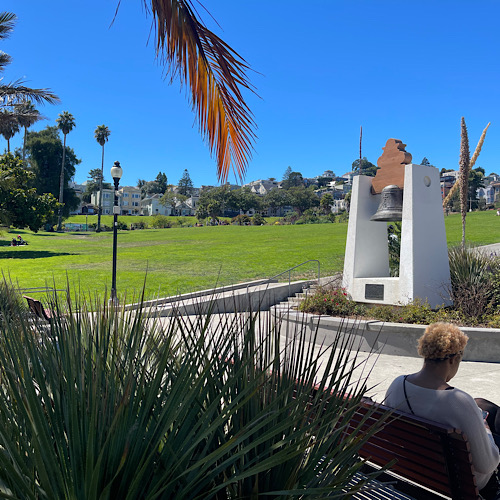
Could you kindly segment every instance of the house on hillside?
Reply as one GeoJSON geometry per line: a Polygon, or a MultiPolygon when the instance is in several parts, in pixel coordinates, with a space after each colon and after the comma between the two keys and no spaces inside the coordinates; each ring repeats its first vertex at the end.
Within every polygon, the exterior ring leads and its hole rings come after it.
{"type": "Polygon", "coordinates": [[[172,215],[183,216],[194,216],[195,214],[195,209],[191,206],[193,205],[187,203],[187,199],[186,201],[178,201],[175,205],[175,213],[172,215]]]}
{"type": "Polygon", "coordinates": [[[70,182],[69,184],[69,188],[73,189],[76,195],[79,199],[79,204],[74,210],[70,212],[70,215],[76,215],[81,214],[83,213],[82,209],[84,205],[86,205],[87,204],[83,201],[83,197],[85,193],[86,189],[86,183],[82,184],[78,184],[74,182],[70,182]]]}
{"type": "Polygon", "coordinates": [[[492,182],[490,185],[493,191],[493,202],[497,202],[500,201],[500,182],[492,182]]]}
{"type": "Polygon", "coordinates": [[[279,181],[267,179],[265,180],[259,180],[253,181],[242,186],[242,188],[246,187],[250,188],[251,192],[264,197],[267,193],[273,189],[277,189],[279,185],[279,181]]]}
{"type": "MultiPolygon", "coordinates": [[[[113,215],[114,193],[114,189],[108,189],[104,188],[102,191],[102,215],[113,215]]],[[[97,207],[99,206],[100,192],[101,191],[97,191],[91,194],[91,204],[97,207]]]]}
{"type": "Polygon", "coordinates": [[[121,202],[121,215],[139,215],[141,211],[141,192],[139,188],[131,186],[125,186],[119,190],[121,202]]]}
{"type": "Polygon", "coordinates": [[[451,189],[458,179],[459,173],[458,171],[451,171],[445,172],[440,176],[440,183],[442,199],[446,197],[451,189]]]}
{"type": "Polygon", "coordinates": [[[494,185],[490,184],[487,186],[476,189],[476,195],[478,199],[479,200],[483,199],[485,201],[486,205],[490,205],[494,203],[495,199],[495,190],[494,185]]]}
{"type": "Polygon", "coordinates": [[[141,214],[146,216],[163,215],[168,216],[172,215],[172,211],[173,207],[170,205],[163,205],[159,202],[162,196],[161,194],[154,194],[141,200],[141,214]]]}
{"type": "MultiPolygon", "coordinates": [[[[140,189],[132,186],[124,186],[118,190],[118,204],[120,208],[120,215],[139,215],[141,212],[140,189]]],[[[102,204],[102,215],[109,215],[113,214],[114,196],[114,189],[103,189],[102,204]]],[[[91,195],[91,203],[97,207],[99,204],[99,198],[100,190],[91,195]]]]}

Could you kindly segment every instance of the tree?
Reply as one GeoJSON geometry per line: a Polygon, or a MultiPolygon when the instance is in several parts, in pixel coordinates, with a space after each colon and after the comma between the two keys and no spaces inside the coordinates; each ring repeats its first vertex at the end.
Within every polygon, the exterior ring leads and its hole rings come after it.
{"type": "Polygon", "coordinates": [[[299,172],[291,171],[288,175],[286,179],[283,180],[282,184],[282,188],[285,189],[289,189],[292,187],[304,186],[304,182],[302,174],[299,172]]]}
{"type": "Polygon", "coordinates": [[[317,184],[319,188],[321,188],[327,186],[333,179],[333,177],[319,177],[317,180],[317,184]]]}
{"type": "Polygon", "coordinates": [[[477,190],[482,187],[484,187],[484,171],[479,166],[478,168],[470,170],[469,174],[468,187],[469,209],[476,209],[478,206],[477,190]]]}
{"type": "Polygon", "coordinates": [[[210,217],[214,221],[225,212],[224,211],[230,202],[231,196],[231,192],[228,185],[223,185],[218,187],[212,187],[206,188],[201,191],[196,212],[197,218],[201,220],[210,217]]]}
{"type": "Polygon", "coordinates": [[[45,194],[39,195],[33,185],[34,173],[24,168],[22,160],[10,154],[0,156],[0,219],[4,225],[20,228],[28,227],[36,233],[44,223],[53,216],[58,204],[53,194],[45,194]]]}
{"type": "Polygon", "coordinates": [[[86,184],[86,188],[84,196],[84,201],[90,202],[91,195],[96,193],[100,190],[107,189],[112,189],[111,184],[104,181],[102,172],[100,168],[91,169],[88,174],[88,179],[86,184]]]}
{"type": "Polygon", "coordinates": [[[168,206],[172,207],[172,215],[175,215],[175,208],[178,202],[182,202],[186,201],[187,197],[179,193],[175,193],[173,190],[167,189],[166,191],[160,199],[159,203],[166,207],[168,206]]]}
{"type": "Polygon", "coordinates": [[[15,114],[8,110],[2,109],[0,112],[0,133],[4,138],[7,142],[7,152],[10,153],[10,140],[15,134],[19,132],[19,124],[15,116],[15,114]]]}
{"type": "Polygon", "coordinates": [[[361,163],[359,158],[355,160],[352,164],[352,172],[359,172],[360,175],[375,176],[378,167],[372,163],[368,161],[366,157],[362,157],[361,163]]]}
{"type": "Polygon", "coordinates": [[[290,175],[292,172],[292,170],[290,166],[288,166],[284,173],[282,180],[285,181],[287,181],[289,179],[290,175]]]}
{"type": "Polygon", "coordinates": [[[187,196],[191,195],[193,188],[193,183],[190,177],[187,169],[185,169],[183,174],[178,183],[178,192],[183,195],[187,196]]]}
{"type": "MultiPolygon", "coordinates": [[[[35,175],[34,184],[38,194],[48,193],[52,193],[57,200],[60,190],[60,173],[59,171],[63,153],[63,147],[57,126],[49,126],[38,132],[28,132],[27,137],[26,151],[28,164],[35,175]]],[[[69,181],[75,176],[75,167],[81,162],[76,156],[74,152],[71,148],[67,147],[65,156],[64,183],[64,198],[65,202],[62,211],[64,217],[68,216],[70,211],[78,206],[79,200],[73,189],[69,187],[69,181]]]]}
{"type": "Polygon", "coordinates": [[[158,187],[159,193],[164,193],[167,191],[168,187],[168,180],[166,174],[160,171],[157,175],[155,182],[156,182],[158,187]]]}
{"type": "Polygon", "coordinates": [[[306,210],[320,204],[320,201],[317,195],[316,195],[312,186],[307,188],[303,186],[297,186],[289,188],[290,203],[296,212],[300,215],[306,210]]]}
{"type": "Polygon", "coordinates": [[[20,126],[24,128],[23,148],[23,152],[22,156],[24,162],[26,153],[26,147],[27,129],[37,122],[46,118],[35,108],[31,101],[25,101],[14,107],[15,111],[15,115],[20,126]]]}
{"type": "Polygon", "coordinates": [[[62,159],[61,166],[60,180],[59,203],[61,208],[59,210],[57,230],[60,231],[62,228],[62,207],[64,200],[64,178],[65,164],[66,142],[66,138],[67,134],[71,132],[75,125],[75,123],[73,115],[67,111],[63,111],[56,120],[58,128],[62,131],[64,138],[62,159]]]}
{"type": "Polygon", "coordinates": [[[431,164],[427,158],[428,157],[424,157],[421,162],[420,164],[424,166],[430,166],[431,164]]]}
{"type": "Polygon", "coordinates": [[[104,175],[104,148],[105,144],[108,140],[110,134],[110,130],[104,124],[97,127],[94,133],[94,136],[96,140],[102,148],[101,174],[100,177],[99,192],[98,219],[96,231],[99,232],[101,231],[102,199],[103,185],[102,186],[104,175]]]}
{"type": "Polygon", "coordinates": [[[479,166],[474,169],[474,170],[478,172],[482,173],[483,177],[487,174],[485,174],[485,169],[480,166],[479,166]]]}
{"type": "Polygon", "coordinates": [[[241,213],[247,212],[252,209],[259,210],[261,205],[261,198],[257,194],[253,193],[249,187],[245,187],[231,191],[230,191],[229,195],[228,204],[237,211],[241,213]]]}
{"type": "Polygon", "coordinates": [[[283,189],[272,189],[265,195],[262,202],[263,206],[274,211],[278,208],[286,206],[290,204],[289,196],[287,191],[283,189]]]}
{"type": "Polygon", "coordinates": [[[334,199],[331,193],[326,193],[321,197],[320,202],[320,207],[323,213],[327,215],[331,213],[331,207],[332,207],[334,203],[334,199]]]}

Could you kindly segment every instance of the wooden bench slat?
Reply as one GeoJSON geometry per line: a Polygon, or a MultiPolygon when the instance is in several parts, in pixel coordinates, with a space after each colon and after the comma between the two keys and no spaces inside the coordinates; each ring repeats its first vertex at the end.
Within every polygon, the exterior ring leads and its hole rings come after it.
{"type": "Polygon", "coordinates": [[[390,411],[392,414],[375,434],[364,444],[359,452],[360,457],[381,468],[396,458],[396,464],[387,472],[399,478],[404,478],[412,484],[421,485],[438,493],[455,499],[466,500],[479,498],[471,460],[469,443],[463,434],[453,429],[432,421],[372,403],[364,403],[344,428],[347,435],[367,431],[390,411]]]}

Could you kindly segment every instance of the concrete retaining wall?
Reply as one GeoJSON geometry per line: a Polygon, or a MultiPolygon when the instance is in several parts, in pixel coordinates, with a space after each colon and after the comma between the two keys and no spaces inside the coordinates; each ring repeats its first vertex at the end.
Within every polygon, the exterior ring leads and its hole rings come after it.
{"type": "MultiPolygon", "coordinates": [[[[344,320],[340,318],[320,316],[292,311],[284,312],[280,313],[286,315],[291,323],[304,324],[312,333],[318,328],[319,340],[324,338],[326,343],[333,341],[339,325],[343,322],[348,324],[353,333],[359,336],[361,351],[366,352],[374,350],[383,354],[402,356],[419,357],[417,351],[417,340],[424,332],[426,325],[417,325],[397,323],[388,323],[372,320],[344,320]]],[[[500,329],[488,328],[460,327],[462,331],[468,335],[469,339],[463,360],[467,361],[488,362],[500,363],[500,329]]]]}

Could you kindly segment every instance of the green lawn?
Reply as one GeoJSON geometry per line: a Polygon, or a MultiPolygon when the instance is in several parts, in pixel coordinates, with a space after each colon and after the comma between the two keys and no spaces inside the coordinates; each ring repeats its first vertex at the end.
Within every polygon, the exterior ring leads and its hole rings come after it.
{"type": "MultiPolygon", "coordinates": [[[[323,225],[267,226],[243,226],[193,227],[153,230],[120,231],[118,237],[117,289],[119,293],[140,291],[147,271],[146,293],[149,298],[157,294],[163,296],[211,287],[217,284],[228,284],[272,276],[310,259],[320,260],[322,277],[342,269],[347,224],[321,224],[323,225]]],[[[28,231],[9,231],[0,236],[2,271],[23,288],[55,283],[58,288],[64,287],[67,278],[73,287],[80,286],[82,291],[101,291],[111,283],[112,233],[32,233],[28,231]],[[9,242],[18,233],[30,243],[28,247],[10,247],[9,242]]],[[[494,211],[469,213],[467,220],[467,240],[477,244],[500,243],[500,219],[494,211]]],[[[445,218],[449,245],[461,241],[461,217],[455,214],[445,218]]],[[[292,278],[314,276],[316,266],[312,263],[292,273],[292,278]]],[[[135,222],[135,217],[120,217],[126,223],[135,222]]],[[[68,222],[84,222],[81,217],[71,218],[68,222]]],[[[104,217],[104,224],[111,223],[104,217]]],[[[136,217],[147,221],[148,217],[136,217]]]]}

